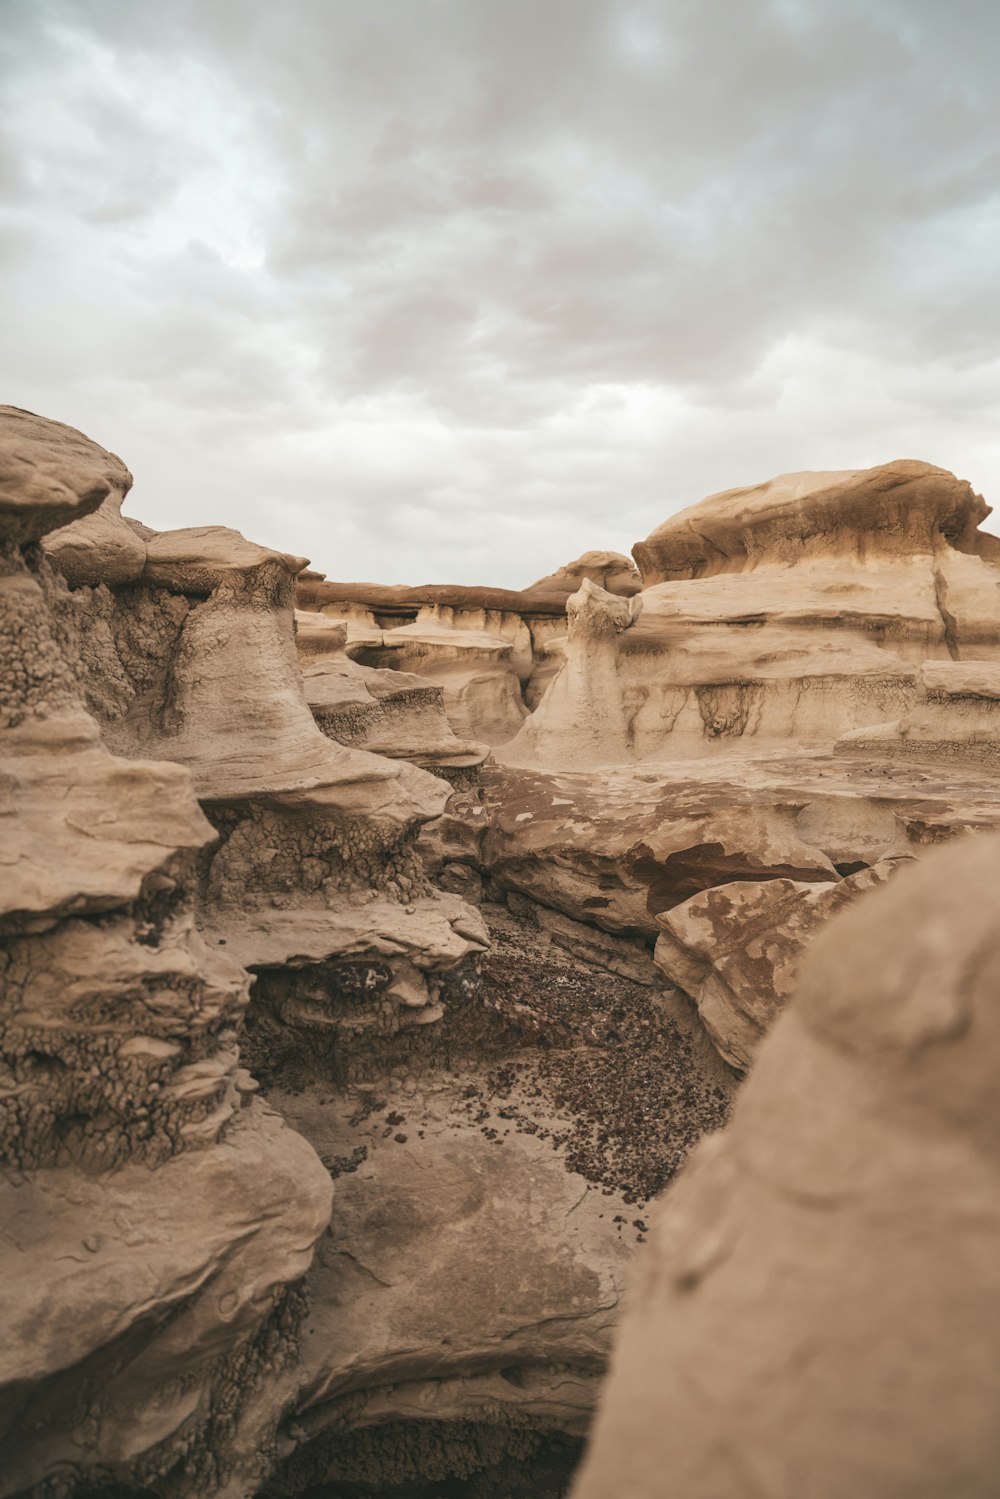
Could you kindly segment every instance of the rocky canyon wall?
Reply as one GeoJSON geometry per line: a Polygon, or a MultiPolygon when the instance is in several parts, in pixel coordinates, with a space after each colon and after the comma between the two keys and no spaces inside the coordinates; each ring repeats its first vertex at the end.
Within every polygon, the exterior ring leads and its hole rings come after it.
{"type": "Polygon", "coordinates": [[[565,1495],[593,1414],[634,1261],[642,1266],[582,1494],[681,1493],[902,1493],[922,1464],[942,1492],[986,1494],[988,1377],[997,1178],[979,1139],[990,1110],[962,1096],[963,1056],[993,1075],[986,919],[964,911],[997,857],[981,834],[1000,827],[995,710],[1000,681],[1000,544],[979,528],[987,507],[953,475],[913,461],[836,475],[796,475],[712,498],[667,522],[628,558],[593,551],[522,591],[332,583],[295,558],[215,526],[159,533],[121,513],[132,479],[121,461],[69,427],[0,407],[4,850],[0,860],[0,1133],[6,1347],[0,1439],[0,1499],[306,1499],[565,1495]],[[920,1327],[936,1368],[889,1400],[914,1349],[892,1333],[903,1307],[886,1300],[878,1356],[855,1378],[864,1326],[916,1211],[934,1228],[899,1284],[929,1287],[920,1327]],[[913,1450],[874,1434],[845,1465],[828,1447],[836,1421],[855,1421],[863,1398],[888,1409],[913,1450]],[[959,1225],[963,1294],[951,1298],[943,1261],[946,1222],[959,1225]],[[838,1296],[856,1299],[856,1340],[833,1336],[838,1296]],[[939,921],[929,916],[935,880],[949,884],[939,921]],[[763,1378],[749,1351],[762,1337],[770,1350],[763,1378]],[[730,1130],[717,1132],[752,1065],[730,1130]],[[961,1413],[967,1457],[947,1437],[961,1413]],[[908,921],[924,934],[906,963],[908,921]]]}

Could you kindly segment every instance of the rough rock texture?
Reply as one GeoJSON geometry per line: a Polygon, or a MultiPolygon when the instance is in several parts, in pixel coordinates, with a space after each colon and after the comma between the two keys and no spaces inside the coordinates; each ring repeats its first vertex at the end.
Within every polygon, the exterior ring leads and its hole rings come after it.
{"type": "Polygon", "coordinates": [[[297,1040],[288,984],[266,975],[249,1017],[248,1052],[273,1104],[315,1144],[335,1181],[334,1215],[309,1279],[311,1310],[303,1342],[301,1395],[279,1434],[283,1458],[273,1482],[275,1494],[299,1493],[342,1475],[351,1433],[381,1432],[367,1459],[366,1479],[388,1485],[406,1475],[408,1420],[445,1433],[456,1465],[439,1476],[462,1476],[459,1449],[471,1425],[489,1430],[507,1458],[544,1440],[581,1438],[589,1421],[631,1253],[644,1234],[646,1201],[672,1175],[698,1136],[724,1119],[733,1084],[677,998],[647,973],[642,982],[578,960],[540,924],[526,904],[520,915],[490,904],[484,907],[493,942],[477,982],[457,973],[445,986],[441,1022],[396,1036],[371,1033],[362,984],[354,997],[355,1034],[326,1055],[314,1040],[297,1040]]]}
{"type": "MultiPolygon", "coordinates": [[[[33,1270],[4,1279],[10,1299],[0,1495],[52,1499],[148,1490],[172,1499],[304,1493],[311,1485],[446,1482],[562,1494],[592,1411],[630,1256],[645,1234],[645,1207],[703,1132],[724,1120],[734,1084],[690,1008],[652,961],[652,940],[613,936],[494,885],[470,860],[488,815],[478,772],[507,712],[523,721],[522,688],[537,666],[530,627],[516,611],[429,605],[414,617],[292,615],[299,560],[212,526],[162,534],[118,517],[129,567],[107,537],[66,526],[48,562],[33,543],[42,526],[11,479],[4,499],[25,546],[10,553],[4,802],[18,840],[5,846],[2,1134],[13,1168],[0,1186],[11,1256],[33,1270]],[[444,712],[450,701],[490,732],[459,738],[444,712]]],[[[13,475],[30,474],[51,527],[125,490],[120,464],[79,435],[32,418],[35,446],[13,475]]],[[[536,620],[560,623],[541,598],[536,620]]]]}
{"type": "Polygon", "coordinates": [[[469,769],[481,764],[488,754],[488,747],[475,741],[463,743],[456,735],[444,710],[444,688],[415,673],[362,666],[347,653],[348,624],[325,616],[296,611],[296,638],[307,701],[319,726],[332,740],[431,768],[469,769]]]}
{"type": "Polygon", "coordinates": [[[51,553],[76,577],[90,576],[89,549],[121,577],[122,551],[101,507],[122,465],[73,430],[3,411],[0,442],[6,455],[0,600],[4,656],[0,725],[4,849],[0,864],[0,1207],[5,1230],[0,1267],[5,1306],[0,1437],[0,1493],[60,1499],[92,1480],[154,1482],[159,1495],[211,1494],[239,1473],[247,1487],[263,1474],[276,1411],[250,1412],[252,1390],[265,1369],[295,1355],[300,1308],[295,1290],[329,1212],[329,1184],[311,1148],[252,1100],[252,1085],[239,1066],[237,1034],[248,995],[245,971],[202,939],[193,920],[197,862],[214,837],[185,771],[176,765],[114,759],[82,703],[64,623],[65,588],[35,540],[67,515],[64,501],[101,524],[60,533],[51,553]],[[236,1419],[246,1419],[253,1441],[233,1442],[236,1419]]]}
{"type": "Polygon", "coordinates": [[[1000,662],[955,660],[924,663],[920,671],[921,699],[901,720],[859,728],[842,735],[835,745],[838,754],[978,765],[993,769],[1000,763],[1000,662]]]}
{"type": "Polygon", "coordinates": [[[694,998],[701,1018],[724,1059],[741,1070],[748,1068],[759,1042],[793,992],[801,957],[810,938],[831,916],[895,872],[899,857],[885,859],[835,883],[811,883],[776,877],[762,882],[747,880],[713,886],[661,915],[654,960],[664,973],[694,998]]]}
{"type": "MultiPolygon", "coordinates": [[[[214,526],[160,534],[119,514],[128,471],[80,434],[10,408],[0,415],[0,521],[10,529],[0,574],[4,841],[0,867],[0,1145],[11,1164],[0,1185],[8,1248],[0,1272],[10,1302],[0,1455],[0,1499],[307,1499],[429,1499],[561,1499],[587,1432],[634,1253],[647,1237],[649,1206],[703,1135],[724,1125],[737,1083],[792,997],[798,972],[832,913],[883,898],[870,892],[938,843],[957,842],[977,869],[974,835],[1000,826],[995,776],[997,546],[975,529],[986,508],[950,474],[910,462],[848,476],[796,476],[703,503],[636,548],[643,575],[617,554],[589,553],[523,592],[330,584],[295,558],[214,526]]],[[[856,1094],[820,1101],[844,1139],[856,1094]]]]}
{"type": "Polygon", "coordinates": [[[1000,1395],[1000,1123],[995,1082],[1000,1050],[1000,843],[991,839],[939,852],[839,918],[816,940],[804,969],[796,1003],[770,1034],[726,1132],[703,1144],[662,1204],[635,1286],[593,1442],[574,1499],[679,1494],[695,1499],[741,1494],[843,1496],[983,1499],[995,1493],[1000,1444],[995,1412],[1000,1395]]]}
{"type": "Polygon", "coordinates": [[[441,686],[445,711],[460,739],[481,737],[492,745],[506,743],[519,732],[527,713],[536,707],[559,668],[566,631],[566,602],[588,579],[620,596],[632,595],[640,586],[639,573],[630,559],[611,552],[590,552],[522,592],[429,585],[421,588],[380,587],[372,584],[336,584],[308,571],[300,576],[296,597],[302,617],[341,619],[347,624],[346,653],[370,667],[410,672],[441,686]]]}
{"type": "MultiPolygon", "coordinates": [[[[510,763],[581,767],[634,759],[733,757],[794,745],[828,749],[839,735],[902,719],[920,704],[936,707],[920,671],[924,663],[1000,661],[1000,631],[995,602],[1000,573],[1000,541],[976,529],[989,507],[954,475],[921,462],[901,461],[874,469],[842,474],[798,474],[710,498],[674,517],[634,549],[644,582],[623,623],[620,599],[588,592],[588,629],[574,646],[571,634],[566,668],[503,756],[510,763]],[[601,630],[617,643],[592,659],[590,640],[601,630]],[[617,690],[607,699],[602,684],[612,672],[617,690]]],[[[949,714],[936,713],[944,737],[949,714]]]]}
{"type": "Polygon", "coordinates": [[[604,551],[588,551],[577,559],[531,585],[528,591],[534,597],[545,595],[559,600],[564,607],[569,597],[578,591],[583,583],[588,580],[608,592],[628,598],[641,590],[641,577],[635,563],[629,558],[617,553],[604,551]]]}

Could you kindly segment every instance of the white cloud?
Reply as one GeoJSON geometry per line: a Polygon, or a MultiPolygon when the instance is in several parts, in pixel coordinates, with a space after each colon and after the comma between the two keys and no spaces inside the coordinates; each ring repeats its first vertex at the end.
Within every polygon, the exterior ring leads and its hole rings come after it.
{"type": "Polygon", "coordinates": [[[179,0],[163,8],[115,0],[5,0],[0,158],[0,255],[4,269],[3,397],[79,426],[124,455],[138,476],[132,510],[158,527],[215,520],[311,558],[333,576],[523,584],[592,545],[625,549],[673,510],[713,490],[803,467],[850,467],[911,455],[947,465],[1000,498],[997,243],[1000,215],[1000,97],[995,90],[1000,14],[978,0],[712,0],[370,0],[363,6],[179,0]]]}

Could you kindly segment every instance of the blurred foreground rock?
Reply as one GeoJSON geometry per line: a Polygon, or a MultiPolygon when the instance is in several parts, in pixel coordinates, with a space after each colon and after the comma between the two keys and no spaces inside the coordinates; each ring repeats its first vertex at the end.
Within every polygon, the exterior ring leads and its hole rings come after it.
{"type": "Polygon", "coordinates": [[[591,1448],[573,1499],[653,1499],[669,1491],[693,1499],[787,1495],[983,1499],[995,1493],[1000,1447],[996,1413],[1000,1390],[1000,1123],[995,1082],[1000,1060],[1000,840],[992,838],[937,853],[835,920],[811,947],[794,1005],[767,1039],[726,1132],[704,1142],[658,1208],[652,1238],[635,1281],[591,1448]]]}

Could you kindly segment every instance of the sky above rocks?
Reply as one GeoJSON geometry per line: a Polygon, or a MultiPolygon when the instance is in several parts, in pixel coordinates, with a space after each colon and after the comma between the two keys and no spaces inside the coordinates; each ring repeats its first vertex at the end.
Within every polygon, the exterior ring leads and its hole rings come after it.
{"type": "Polygon", "coordinates": [[[127,509],[157,529],[218,522],[311,560],[332,578],[524,585],[590,547],[626,550],[672,512],[708,493],[795,469],[851,468],[916,456],[955,470],[1000,509],[1000,12],[995,0],[295,0],[0,0],[0,247],[2,399],[70,423],[121,454],[137,477],[127,509]]]}

